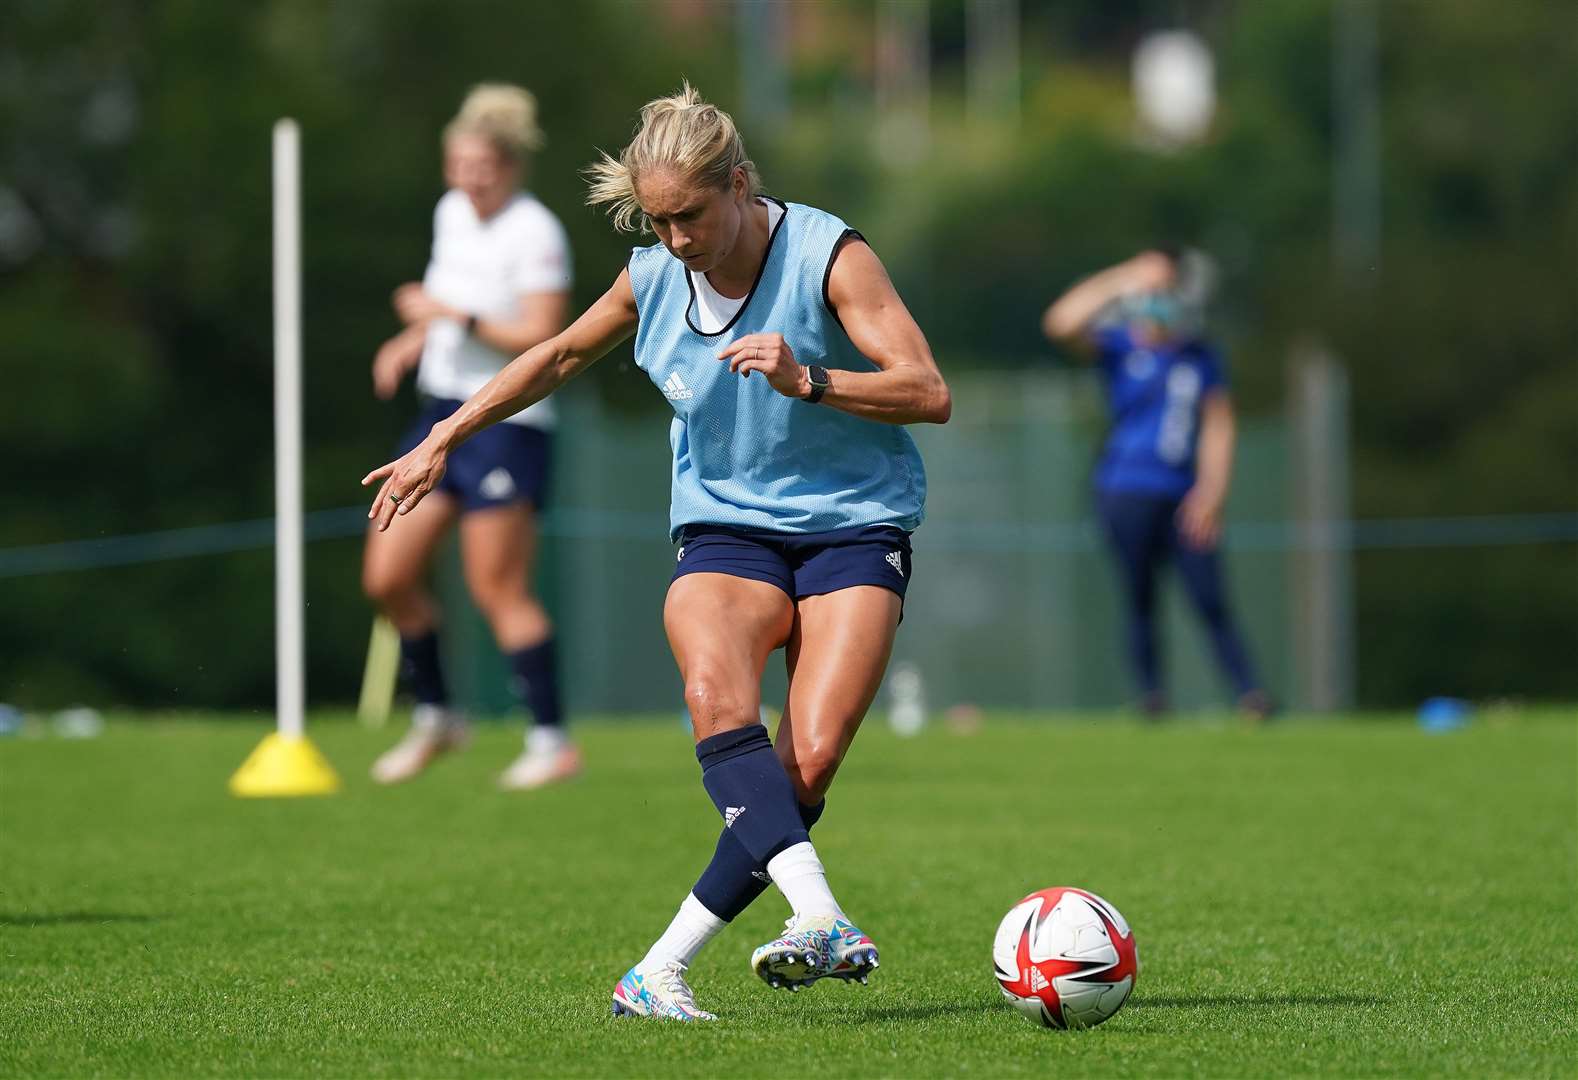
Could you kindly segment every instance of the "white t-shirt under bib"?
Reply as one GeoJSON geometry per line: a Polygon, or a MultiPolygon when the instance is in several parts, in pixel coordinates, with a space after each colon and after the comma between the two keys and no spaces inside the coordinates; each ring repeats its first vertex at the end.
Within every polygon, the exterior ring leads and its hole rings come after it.
{"type": "MultiPolygon", "coordinates": [[[[451,189],[439,201],[435,211],[432,255],[423,279],[424,288],[437,300],[483,319],[513,320],[519,316],[521,296],[532,293],[566,291],[572,280],[569,242],[560,221],[534,195],[519,193],[489,219],[481,219],[465,194],[451,189]]],[[[432,397],[461,400],[469,398],[513,358],[465,332],[463,322],[439,318],[429,324],[417,380],[418,389],[432,397]]],[[[555,418],[552,400],[544,400],[514,415],[507,421],[546,429],[553,426],[555,418]]]]}
{"type": "MultiPolygon", "coordinates": [[[[696,302],[696,325],[704,333],[718,333],[732,321],[748,297],[735,298],[725,297],[710,285],[705,274],[687,270],[693,289],[696,302]]],[[[784,211],[781,206],[769,200],[766,204],[768,211],[767,233],[770,237],[784,211]]]]}

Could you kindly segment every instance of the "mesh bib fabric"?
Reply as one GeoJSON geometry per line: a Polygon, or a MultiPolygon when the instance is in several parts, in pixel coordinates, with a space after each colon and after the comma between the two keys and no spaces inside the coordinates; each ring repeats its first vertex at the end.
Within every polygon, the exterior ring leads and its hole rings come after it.
{"type": "Polygon", "coordinates": [[[842,220],[809,206],[789,202],[770,241],[758,282],[731,324],[713,335],[696,330],[691,286],[684,265],[660,244],[633,250],[628,268],[639,314],[634,358],[675,409],[669,437],[673,454],[671,536],[693,523],[799,534],[881,523],[912,531],[923,519],[926,482],[920,455],[906,429],[779,395],[760,374],[737,376],[716,355],[730,343],[751,333],[781,332],[800,364],[855,371],[877,371],[851,342],[825,301],[825,283],[836,246],[849,229],[842,220]]]}

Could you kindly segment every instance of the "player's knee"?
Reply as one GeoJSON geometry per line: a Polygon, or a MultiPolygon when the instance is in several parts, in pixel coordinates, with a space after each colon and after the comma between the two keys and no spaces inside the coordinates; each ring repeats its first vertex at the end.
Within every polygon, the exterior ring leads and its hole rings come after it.
{"type": "Polygon", "coordinates": [[[761,722],[756,708],[723,680],[708,672],[702,671],[690,675],[686,681],[684,697],[698,734],[702,736],[761,722]]]}
{"type": "Polygon", "coordinates": [[[823,799],[843,758],[843,748],[836,739],[814,740],[805,745],[797,746],[793,763],[787,770],[796,789],[797,796],[803,804],[810,805],[823,799]]]}
{"type": "Polygon", "coordinates": [[[366,597],[381,608],[398,606],[409,599],[418,591],[419,582],[410,575],[367,564],[363,569],[362,588],[366,597]]]}

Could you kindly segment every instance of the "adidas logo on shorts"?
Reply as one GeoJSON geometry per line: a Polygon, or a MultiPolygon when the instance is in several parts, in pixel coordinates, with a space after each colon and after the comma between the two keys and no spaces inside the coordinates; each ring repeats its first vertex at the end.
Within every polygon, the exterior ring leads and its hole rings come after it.
{"type": "Polygon", "coordinates": [[[744,806],[737,807],[731,806],[726,807],[725,818],[726,827],[730,827],[739,817],[745,813],[747,808],[744,806]]]}
{"type": "Polygon", "coordinates": [[[901,554],[897,551],[892,551],[885,556],[886,560],[902,577],[904,573],[901,554]]]}

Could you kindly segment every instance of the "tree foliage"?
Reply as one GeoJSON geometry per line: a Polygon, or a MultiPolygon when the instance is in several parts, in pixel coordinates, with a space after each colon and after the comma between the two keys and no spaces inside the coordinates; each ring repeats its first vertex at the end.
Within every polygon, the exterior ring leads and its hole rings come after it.
{"type": "MultiPolygon", "coordinates": [[[[1020,366],[1048,360],[1035,320],[1049,296],[1081,274],[1160,239],[1186,240],[1214,249],[1226,269],[1220,317],[1246,410],[1277,410],[1289,343],[1311,333],[1329,340],[1353,375],[1355,511],[1365,517],[1571,511],[1578,500],[1578,321],[1572,284],[1578,265],[1578,46],[1562,0],[1507,5],[1399,3],[1380,7],[1383,197],[1382,261],[1360,276],[1335,272],[1330,239],[1334,138],[1330,6],[1321,0],[1198,5],[1187,12],[1217,50],[1223,107],[1210,141],[1166,156],[1137,141],[1128,101],[1126,56],[1141,31],[1179,15],[1177,4],[1023,4],[1024,85],[1018,122],[972,115],[963,104],[962,7],[934,3],[930,153],[899,166],[874,151],[872,11],[863,4],[796,5],[789,45],[793,119],[780,129],[745,128],[772,191],[836,209],[872,238],[947,365],[1020,366]]],[[[531,183],[570,229],[583,305],[611,282],[631,244],[583,205],[578,171],[599,147],[621,146],[639,103],[688,77],[727,108],[739,106],[734,8],[716,3],[564,5],[397,0],[375,3],[18,0],[0,42],[0,314],[5,364],[0,433],[9,466],[0,548],[265,516],[271,507],[268,129],[283,114],[304,124],[309,509],[356,502],[359,473],[390,444],[404,415],[368,394],[370,349],[393,328],[388,291],[421,271],[438,192],[437,134],[469,84],[491,77],[521,81],[538,93],[550,138],[531,183]]],[[[258,704],[270,697],[269,559],[262,554],[5,580],[0,633],[0,697],[42,705],[80,698],[140,703],[258,704]]],[[[1578,562],[1567,547],[1359,556],[1360,685],[1369,703],[1402,703],[1431,692],[1571,696],[1578,692],[1578,562]]],[[[315,548],[311,577],[314,682],[329,698],[351,695],[365,627],[353,541],[315,548]]],[[[634,411],[659,407],[617,358],[590,376],[609,401],[634,411]]]]}

